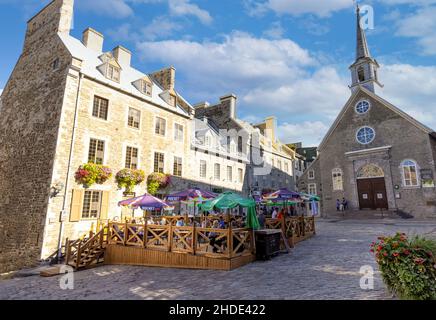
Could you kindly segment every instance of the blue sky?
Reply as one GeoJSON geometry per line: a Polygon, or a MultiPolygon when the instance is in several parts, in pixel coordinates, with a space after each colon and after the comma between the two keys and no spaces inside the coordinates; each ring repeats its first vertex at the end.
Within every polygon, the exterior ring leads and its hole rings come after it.
{"type": "MultiPolygon", "coordinates": [[[[106,35],[104,49],[108,51],[120,44],[132,50],[134,67],[144,72],[151,72],[172,64],[177,70],[176,85],[179,92],[192,103],[207,101],[214,103],[223,95],[232,92],[238,96],[238,116],[248,121],[256,122],[270,115],[277,115],[280,138],[285,142],[303,141],[306,145],[317,145],[350,95],[348,87],[350,80],[348,66],[354,61],[355,47],[355,16],[352,0],[140,0],[76,0],[73,35],[79,39],[83,30],[90,26],[106,35]]],[[[436,0],[359,0],[360,5],[371,5],[374,11],[374,29],[367,32],[371,53],[382,65],[378,75],[385,87],[378,94],[436,130],[436,118],[433,111],[436,107],[436,0]]],[[[0,31],[2,46],[0,61],[0,90],[4,87],[21,51],[27,20],[49,1],[39,0],[0,0],[0,31]]]]}

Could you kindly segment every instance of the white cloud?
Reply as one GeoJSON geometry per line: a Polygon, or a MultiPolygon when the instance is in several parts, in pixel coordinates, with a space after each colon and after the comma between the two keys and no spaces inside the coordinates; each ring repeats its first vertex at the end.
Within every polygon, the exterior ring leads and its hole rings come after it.
{"type": "Polygon", "coordinates": [[[139,43],[138,48],[145,62],[161,62],[167,65],[174,65],[185,79],[183,84],[195,99],[202,100],[206,98],[215,98],[222,94],[237,89],[242,93],[258,86],[264,86],[273,87],[285,82],[301,77],[306,73],[302,67],[316,65],[316,60],[309,53],[294,42],[288,39],[278,40],[270,40],[262,38],[257,38],[245,33],[235,32],[223,38],[223,42],[203,42],[172,40],[153,42],[147,41],[139,43]]]}
{"type": "Polygon", "coordinates": [[[264,36],[265,36],[272,39],[278,39],[282,38],[285,32],[285,30],[282,26],[280,21],[276,21],[271,24],[270,28],[266,30],[263,32],[264,36]]]}
{"type": "Polygon", "coordinates": [[[278,130],[279,138],[282,142],[287,143],[294,143],[304,141],[304,146],[318,146],[321,141],[329,128],[326,124],[320,121],[304,121],[306,122],[292,124],[286,122],[278,126],[278,130]]]}
{"type": "Polygon", "coordinates": [[[320,17],[328,17],[334,12],[353,7],[353,2],[350,0],[331,0],[327,1],[311,0],[268,0],[264,2],[249,0],[245,2],[249,14],[254,15],[260,15],[269,10],[271,10],[280,15],[288,14],[296,16],[309,13],[314,14],[320,17]]]}
{"type": "Polygon", "coordinates": [[[432,55],[436,54],[436,34],[434,31],[436,28],[436,7],[427,7],[419,9],[413,14],[398,20],[396,24],[397,28],[396,35],[400,36],[407,37],[417,38],[418,43],[422,49],[422,53],[428,55],[432,55]]]}
{"type": "Polygon", "coordinates": [[[380,72],[381,80],[385,85],[384,89],[380,91],[380,95],[404,111],[409,113],[419,121],[436,130],[436,118],[433,111],[436,110],[436,66],[414,66],[406,64],[395,64],[393,65],[383,65],[380,72]]]}
{"type": "Polygon", "coordinates": [[[194,16],[200,20],[204,24],[210,24],[213,20],[209,12],[205,10],[200,8],[196,5],[191,3],[190,0],[168,0],[170,11],[171,14],[177,16],[184,16],[189,15],[194,16]]]}
{"type": "Polygon", "coordinates": [[[77,0],[77,4],[78,8],[82,10],[91,11],[96,14],[101,15],[109,16],[115,18],[125,18],[133,15],[133,11],[131,7],[127,4],[125,0],[91,0],[93,1],[85,0],[77,0]]]}

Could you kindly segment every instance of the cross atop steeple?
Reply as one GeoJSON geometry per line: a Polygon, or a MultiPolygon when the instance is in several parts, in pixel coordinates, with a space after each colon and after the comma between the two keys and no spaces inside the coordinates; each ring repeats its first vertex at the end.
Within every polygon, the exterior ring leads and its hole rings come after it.
{"type": "Polygon", "coordinates": [[[377,72],[379,65],[377,61],[371,57],[366,37],[365,31],[361,24],[362,18],[360,12],[360,7],[356,4],[356,17],[357,21],[356,36],[356,61],[350,67],[352,78],[352,83],[350,87],[353,92],[360,86],[362,86],[371,91],[375,93],[375,84],[382,86],[378,81],[378,76],[377,72]]]}

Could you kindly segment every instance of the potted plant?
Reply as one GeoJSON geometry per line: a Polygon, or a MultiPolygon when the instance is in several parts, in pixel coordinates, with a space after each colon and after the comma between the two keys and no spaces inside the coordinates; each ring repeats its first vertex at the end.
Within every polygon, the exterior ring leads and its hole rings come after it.
{"type": "Polygon", "coordinates": [[[130,194],[133,192],[133,188],[141,183],[145,180],[145,174],[143,170],[131,169],[122,169],[117,173],[115,178],[119,188],[125,188],[125,194],[130,194]]]}
{"type": "Polygon", "coordinates": [[[86,189],[94,184],[102,184],[106,182],[112,175],[112,171],[109,167],[102,165],[92,163],[88,163],[80,166],[75,174],[75,180],[78,184],[82,184],[86,189]]]}
{"type": "Polygon", "coordinates": [[[161,173],[153,173],[148,176],[147,181],[147,190],[151,195],[155,195],[158,191],[163,189],[167,187],[170,183],[171,182],[170,177],[170,175],[161,173]]]}

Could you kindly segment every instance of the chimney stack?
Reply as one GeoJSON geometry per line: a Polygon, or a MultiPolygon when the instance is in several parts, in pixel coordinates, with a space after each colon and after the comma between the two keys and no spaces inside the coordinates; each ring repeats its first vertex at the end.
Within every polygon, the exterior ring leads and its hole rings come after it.
{"type": "Polygon", "coordinates": [[[220,98],[221,105],[223,106],[227,106],[229,109],[229,117],[233,119],[237,118],[236,117],[236,106],[237,96],[234,94],[229,94],[220,98]]]}
{"type": "Polygon", "coordinates": [[[172,65],[171,67],[160,70],[151,74],[152,78],[157,82],[158,82],[163,89],[164,90],[173,90],[175,86],[175,69],[172,65]]]}
{"type": "Polygon", "coordinates": [[[118,62],[122,67],[125,66],[130,66],[131,62],[131,52],[127,49],[121,46],[117,46],[114,50],[113,48],[113,55],[118,62]]]}
{"type": "Polygon", "coordinates": [[[88,48],[97,52],[100,53],[103,51],[104,36],[102,34],[91,28],[87,28],[83,33],[82,43],[88,48]]]}

